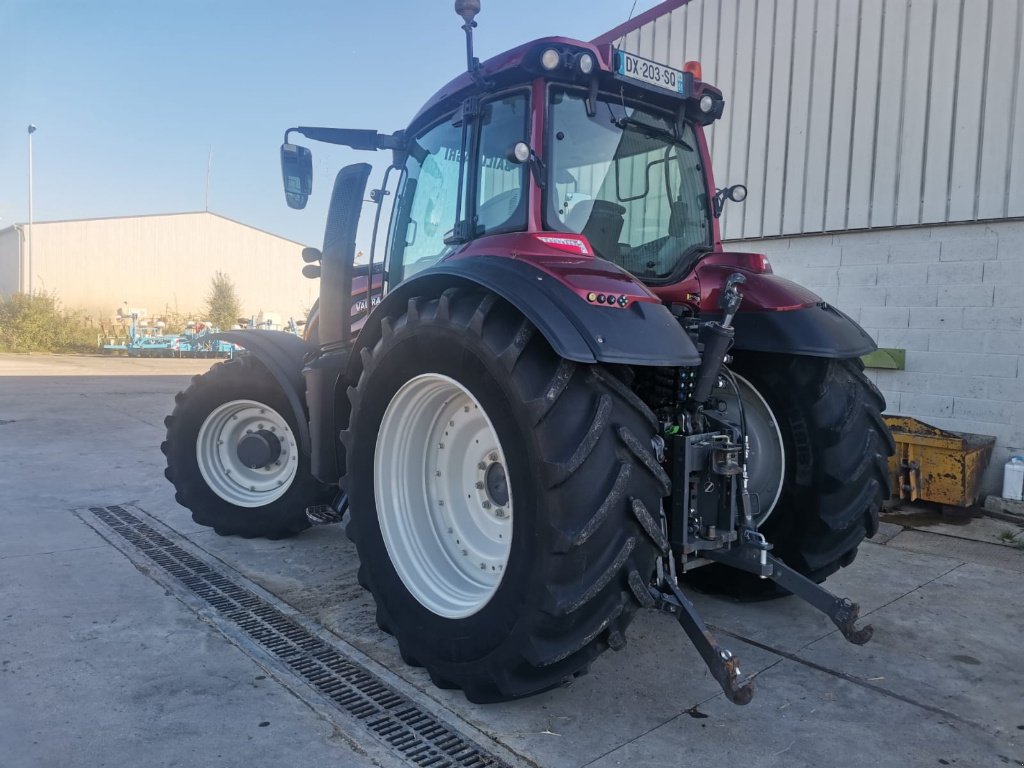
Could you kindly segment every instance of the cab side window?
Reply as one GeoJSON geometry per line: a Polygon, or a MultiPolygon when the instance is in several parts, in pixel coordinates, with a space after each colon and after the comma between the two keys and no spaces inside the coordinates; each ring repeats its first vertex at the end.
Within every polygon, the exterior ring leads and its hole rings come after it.
{"type": "Polygon", "coordinates": [[[392,266],[392,279],[397,281],[408,277],[436,262],[443,256],[448,248],[443,241],[454,225],[458,199],[459,175],[462,168],[461,157],[462,129],[447,120],[430,129],[413,141],[406,166],[406,173],[398,196],[390,259],[392,266]]]}
{"type": "Polygon", "coordinates": [[[525,229],[527,223],[525,186],[527,166],[510,162],[507,158],[508,151],[517,142],[526,140],[528,136],[528,102],[525,94],[516,94],[484,104],[482,110],[479,147],[480,165],[478,186],[477,221],[478,232],[484,234],[525,229]]]}
{"type": "Polygon", "coordinates": [[[470,129],[476,140],[469,143],[477,149],[477,165],[462,162],[463,128],[448,118],[422,133],[411,143],[403,180],[399,189],[392,223],[389,259],[389,282],[394,285],[432,265],[448,254],[454,246],[444,244],[446,237],[453,231],[457,215],[465,217],[471,213],[467,207],[468,173],[476,172],[475,236],[525,229],[527,222],[525,185],[527,168],[507,160],[508,151],[516,142],[528,139],[528,98],[523,92],[485,102],[470,129]],[[459,205],[460,173],[462,177],[463,202],[459,205]]]}

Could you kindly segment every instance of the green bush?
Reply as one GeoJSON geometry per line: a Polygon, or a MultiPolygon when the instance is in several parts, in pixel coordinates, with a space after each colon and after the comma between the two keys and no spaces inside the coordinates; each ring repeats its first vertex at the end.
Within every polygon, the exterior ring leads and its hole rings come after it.
{"type": "Polygon", "coordinates": [[[82,312],[63,310],[55,295],[40,292],[32,295],[21,293],[0,297],[0,351],[15,352],[41,351],[46,352],[95,351],[98,345],[96,332],[82,312]]]}
{"type": "Polygon", "coordinates": [[[217,270],[211,281],[211,287],[207,300],[206,317],[213,325],[223,330],[230,329],[238,320],[241,310],[241,304],[232,281],[229,276],[217,270]]]}

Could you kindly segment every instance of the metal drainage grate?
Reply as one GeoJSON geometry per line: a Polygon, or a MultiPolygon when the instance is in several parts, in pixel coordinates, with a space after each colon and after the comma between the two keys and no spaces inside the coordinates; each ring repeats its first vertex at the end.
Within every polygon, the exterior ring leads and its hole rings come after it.
{"type": "Polygon", "coordinates": [[[253,592],[239,585],[186,551],[142,520],[121,506],[89,508],[98,519],[234,624],[268,652],[274,655],[315,688],[335,702],[338,707],[359,719],[385,744],[405,759],[423,767],[508,768],[508,764],[462,736],[383,682],[366,669],[347,658],[253,592]]]}

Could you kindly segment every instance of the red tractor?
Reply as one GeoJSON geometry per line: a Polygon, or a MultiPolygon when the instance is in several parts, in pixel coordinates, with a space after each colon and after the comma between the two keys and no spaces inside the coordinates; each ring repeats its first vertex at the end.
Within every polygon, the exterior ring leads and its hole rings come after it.
{"type": "Polygon", "coordinates": [[[765,256],[724,250],[717,220],[726,201],[742,202],[744,187],[715,188],[704,129],[723,114],[724,97],[689,65],[682,71],[615,49],[564,38],[539,39],[480,63],[471,52],[478,0],[456,0],[467,39],[468,70],[440,90],[401,132],[299,127],[286,132],[281,156],[287,202],[302,209],[313,186],[311,154],[289,135],[393,155],[380,187],[372,191],[374,243],[387,196],[393,196],[385,251],[354,267],[356,230],[371,166],[357,163],[338,172],[321,251],[306,248],[304,274],[320,278],[320,296],[303,340],[286,333],[241,331],[219,334],[250,352],[195,379],[166,421],[167,476],[196,521],[226,535],[282,537],[345,516],[360,559],[359,580],[376,598],[378,625],[395,636],[406,662],[424,666],[437,686],[461,688],[472,702],[489,702],[530,695],[573,679],[607,648],[620,649],[637,608],[655,606],[676,616],[732,702],[745,703],[753,693],[730,653],[718,646],[678,583],[748,598],[793,593],[825,613],[854,644],[868,641],[871,627],[856,629],[857,606],[819,586],[830,574],[852,562],[864,537],[873,535],[889,484],[886,462],[894,445],[881,417],[885,400],[863,374],[859,358],[875,345],[854,321],[807,290],[774,274],[765,256]]]}

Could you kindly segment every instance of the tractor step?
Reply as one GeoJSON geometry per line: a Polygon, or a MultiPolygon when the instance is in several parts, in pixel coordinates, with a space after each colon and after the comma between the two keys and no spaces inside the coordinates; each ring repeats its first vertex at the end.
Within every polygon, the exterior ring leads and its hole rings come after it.
{"type": "Polygon", "coordinates": [[[305,513],[307,519],[312,526],[336,524],[342,521],[348,508],[348,499],[345,493],[340,493],[332,505],[314,505],[306,508],[305,513]]]}

